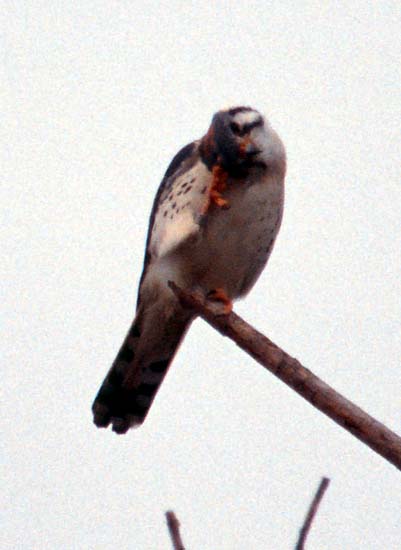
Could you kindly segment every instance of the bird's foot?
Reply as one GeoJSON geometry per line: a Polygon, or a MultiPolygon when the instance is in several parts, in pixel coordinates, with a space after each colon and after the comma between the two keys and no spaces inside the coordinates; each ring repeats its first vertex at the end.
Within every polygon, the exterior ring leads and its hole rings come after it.
{"type": "Polygon", "coordinates": [[[220,288],[216,288],[208,292],[206,297],[210,300],[222,303],[223,308],[222,309],[222,314],[227,315],[232,311],[233,307],[233,303],[228,297],[224,289],[220,288]]]}

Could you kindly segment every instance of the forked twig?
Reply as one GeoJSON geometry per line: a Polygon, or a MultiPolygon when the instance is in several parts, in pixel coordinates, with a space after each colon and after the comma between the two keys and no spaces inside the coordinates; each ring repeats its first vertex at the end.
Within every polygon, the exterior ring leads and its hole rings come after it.
{"type": "Polygon", "coordinates": [[[323,477],[321,481],[314,497],[312,501],[307,514],[303,523],[295,549],[296,550],[304,550],[305,546],[305,542],[311,527],[313,521],[321,501],[326,490],[330,482],[329,478],[323,477]]]}
{"type": "Polygon", "coordinates": [[[180,534],[180,524],[174,512],[170,510],[166,512],[166,516],[167,524],[174,550],[185,550],[180,534]]]}

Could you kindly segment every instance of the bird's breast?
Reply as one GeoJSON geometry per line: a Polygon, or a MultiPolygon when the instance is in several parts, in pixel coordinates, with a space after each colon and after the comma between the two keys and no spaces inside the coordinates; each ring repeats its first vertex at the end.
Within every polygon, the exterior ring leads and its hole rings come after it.
{"type": "Polygon", "coordinates": [[[249,291],[267,262],[280,226],[283,208],[284,188],[283,179],[278,176],[264,175],[260,178],[228,181],[224,197],[228,202],[228,208],[223,208],[212,204],[205,222],[204,227],[191,251],[193,265],[200,267],[197,275],[205,289],[223,288],[231,298],[235,298],[249,291]]]}

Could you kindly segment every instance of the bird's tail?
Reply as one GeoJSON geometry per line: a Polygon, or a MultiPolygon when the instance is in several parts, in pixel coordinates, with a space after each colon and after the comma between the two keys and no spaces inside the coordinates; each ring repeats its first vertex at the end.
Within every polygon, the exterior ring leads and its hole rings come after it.
{"type": "Polygon", "coordinates": [[[121,348],[100,389],[94,401],[92,408],[95,426],[106,427],[111,423],[113,431],[121,434],[126,432],[131,427],[142,424],[148,413],[154,399],[178,348],[192,320],[189,316],[180,316],[171,318],[167,321],[154,319],[153,323],[142,324],[139,315],[134,320],[121,348]]]}

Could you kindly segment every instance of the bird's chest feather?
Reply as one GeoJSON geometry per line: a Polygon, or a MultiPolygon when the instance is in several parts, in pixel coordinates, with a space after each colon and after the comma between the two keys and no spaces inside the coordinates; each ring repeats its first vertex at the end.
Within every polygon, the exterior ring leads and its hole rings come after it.
{"type": "Polygon", "coordinates": [[[196,166],[171,186],[161,198],[152,233],[150,248],[153,258],[148,278],[150,282],[155,277],[163,287],[166,280],[173,280],[184,287],[201,286],[206,290],[222,286],[232,298],[245,294],[254,283],[264,266],[269,256],[281,222],[283,203],[283,179],[278,177],[260,172],[243,180],[235,179],[227,181],[227,185],[222,195],[228,202],[227,207],[221,207],[211,201],[209,193],[213,183],[211,172],[202,166],[196,166]]]}
{"type": "Polygon", "coordinates": [[[234,299],[248,292],[258,277],[267,261],[270,254],[281,223],[283,204],[283,178],[265,175],[249,180],[229,180],[223,196],[228,202],[227,208],[211,203],[206,214],[200,222],[199,231],[169,258],[169,268],[173,268],[177,279],[184,287],[199,286],[206,291],[222,287],[230,298],[234,299]]]}
{"type": "Polygon", "coordinates": [[[246,257],[270,239],[271,235],[278,230],[277,226],[281,219],[283,203],[283,186],[281,181],[268,175],[241,180],[229,181],[224,196],[228,203],[228,209],[212,206],[206,225],[205,234],[210,247],[217,248],[218,254],[240,254],[246,257]]]}
{"type": "Polygon", "coordinates": [[[213,206],[206,222],[203,234],[199,236],[198,248],[194,254],[196,263],[206,268],[204,278],[207,287],[222,286],[233,298],[247,292],[256,280],[267,261],[270,254],[281,223],[283,207],[283,181],[278,178],[266,175],[250,180],[229,182],[224,196],[228,201],[228,209],[213,206]]]}

